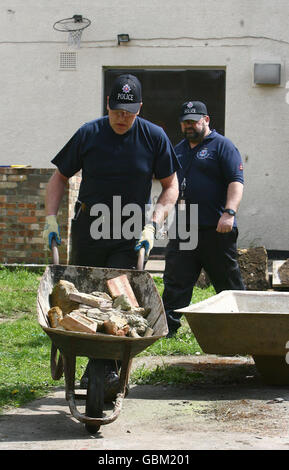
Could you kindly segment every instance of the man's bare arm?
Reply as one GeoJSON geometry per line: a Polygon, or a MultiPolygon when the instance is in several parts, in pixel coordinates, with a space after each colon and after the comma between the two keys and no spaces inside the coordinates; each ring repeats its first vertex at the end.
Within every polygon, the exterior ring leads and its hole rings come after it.
{"type": "Polygon", "coordinates": [[[51,177],[47,185],[45,200],[46,215],[57,215],[65,190],[67,184],[68,178],[59,172],[57,169],[51,177]]]}
{"type": "MultiPolygon", "coordinates": [[[[237,213],[243,194],[243,184],[239,182],[233,182],[228,185],[227,193],[226,208],[232,209],[237,213]]],[[[227,213],[223,213],[219,220],[217,228],[217,232],[223,233],[230,232],[232,229],[234,221],[234,217],[227,213]]]]}
{"type": "Polygon", "coordinates": [[[178,179],[176,173],[175,173],[170,176],[166,178],[160,179],[160,182],[162,186],[162,191],[158,198],[152,217],[152,221],[156,222],[158,225],[162,225],[169,213],[174,207],[179,195],[179,190],[178,179]]]}

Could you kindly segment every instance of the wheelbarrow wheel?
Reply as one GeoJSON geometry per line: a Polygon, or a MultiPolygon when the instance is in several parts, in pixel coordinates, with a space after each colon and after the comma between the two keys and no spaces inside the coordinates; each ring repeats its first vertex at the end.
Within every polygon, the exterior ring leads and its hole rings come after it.
{"type": "MultiPolygon", "coordinates": [[[[103,418],[104,398],[104,361],[101,359],[90,359],[88,367],[88,381],[86,401],[86,416],[94,418],[103,418]]],[[[98,432],[100,425],[94,425],[87,423],[85,425],[86,429],[89,433],[94,434],[98,432]]]]}
{"type": "Polygon", "coordinates": [[[53,380],[60,380],[63,374],[64,369],[63,358],[60,352],[57,360],[57,355],[58,351],[57,347],[52,342],[51,349],[50,363],[51,369],[51,375],[53,380]]]}

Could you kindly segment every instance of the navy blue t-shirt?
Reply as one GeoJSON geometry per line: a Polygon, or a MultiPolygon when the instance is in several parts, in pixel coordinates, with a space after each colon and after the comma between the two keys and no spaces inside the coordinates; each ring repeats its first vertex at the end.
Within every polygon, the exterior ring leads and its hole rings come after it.
{"type": "Polygon", "coordinates": [[[111,208],[113,196],[121,196],[122,206],[129,203],[136,203],[143,209],[145,205],[149,203],[153,176],[158,179],[166,178],[174,173],[180,167],[171,143],[162,128],[137,116],[131,129],[123,135],[116,134],[110,126],[108,116],[106,116],[86,123],[80,128],[52,161],[63,175],[70,177],[82,169],[82,179],[79,192],[79,200],[86,203],[89,207],[97,203],[105,204],[111,208]]]}
{"type": "Polygon", "coordinates": [[[243,165],[241,156],[238,150],[229,139],[213,130],[202,142],[192,149],[189,147],[189,142],[185,139],[175,146],[175,152],[182,167],[178,172],[179,186],[186,178],[185,199],[187,204],[198,204],[199,225],[210,226],[216,226],[221,215],[225,207],[228,185],[232,182],[237,182],[244,183],[243,174],[243,165]]]}

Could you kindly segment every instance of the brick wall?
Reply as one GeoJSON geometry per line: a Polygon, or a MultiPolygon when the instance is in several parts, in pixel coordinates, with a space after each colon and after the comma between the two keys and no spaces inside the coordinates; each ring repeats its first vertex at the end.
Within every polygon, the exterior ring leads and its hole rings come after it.
{"type": "MultiPolygon", "coordinates": [[[[5,264],[21,263],[26,264],[44,264],[51,263],[50,251],[46,251],[42,235],[45,219],[45,208],[44,204],[46,184],[54,171],[54,167],[50,169],[20,168],[0,168],[0,263],[5,264]]],[[[69,264],[69,253],[70,221],[73,214],[74,204],[77,198],[80,181],[79,173],[69,180],[59,212],[58,217],[61,233],[62,243],[59,248],[60,264],[69,264]]]]}

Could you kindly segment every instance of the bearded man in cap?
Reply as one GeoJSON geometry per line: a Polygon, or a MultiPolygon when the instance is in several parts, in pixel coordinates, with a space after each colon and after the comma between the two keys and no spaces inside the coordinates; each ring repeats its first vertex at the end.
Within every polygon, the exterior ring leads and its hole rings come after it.
{"type": "MultiPolygon", "coordinates": [[[[86,123],[78,130],[52,161],[57,168],[47,185],[46,198],[46,222],[43,235],[47,246],[51,247],[51,239],[55,239],[57,243],[61,244],[57,215],[68,179],[81,170],[82,177],[72,225],[72,245],[71,264],[85,266],[131,269],[136,268],[138,251],[141,247],[145,248],[147,258],[152,248],[158,225],[162,224],[169,208],[174,207],[178,194],[178,183],[176,172],[179,166],[173,147],[163,129],[138,116],[143,102],[141,84],[135,75],[125,74],[117,77],[107,98],[107,116],[86,123]],[[122,229],[129,218],[124,208],[132,205],[138,208],[140,229],[137,237],[129,237],[122,229]],[[160,181],[162,188],[156,207],[149,220],[145,220],[145,208],[150,202],[150,198],[153,176],[160,181]],[[98,232],[97,216],[103,207],[107,209],[101,219],[106,228],[106,233],[98,232]],[[115,198],[119,198],[116,206],[115,198]]],[[[107,383],[113,386],[107,388],[107,401],[114,397],[118,390],[119,377],[110,361],[106,361],[107,368],[107,383]]],[[[87,372],[82,379],[81,386],[85,387],[87,382],[87,372]]]]}
{"type": "Polygon", "coordinates": [[[210,120],[206,105],[199,101],[187,101],[181,107],[180,124],[184,139],[174,148],[182,168],[177,171],[180,190],[178,208],[183,207],[186,212],[186,225],[195,224],[198,228],[197,246],[192,249],[184,249],[184,245],[178,236],[174,239],[170,239],[166,251],[166,260],[164,276],[164,286],[163,301],[166,312],[169,329],[168,337],[174,336],[180,326],[181,313],[173,312],[190,304],[193,289],[199,277],[202,267],[206,272],[217,293],[226,290],[245,290],[237,260],[237,244],[238,231],[236,219],[236,214],[243,195],[243,164],[239,151],[229,139],[210,129],[210,120]],[[198,205],[198,221],[190,221],[190,208],[191,204],[198,205]]]}

